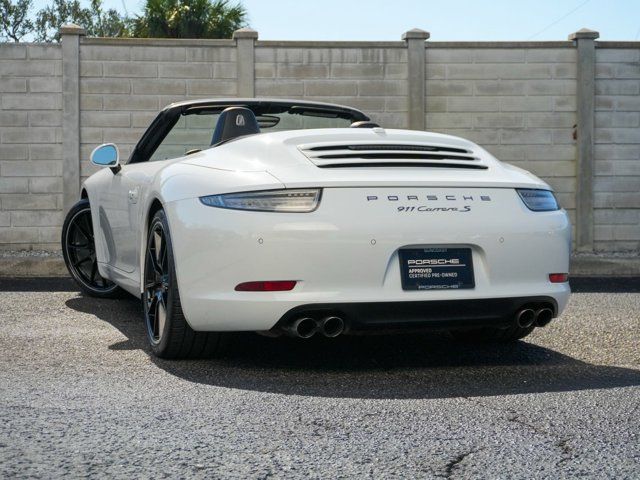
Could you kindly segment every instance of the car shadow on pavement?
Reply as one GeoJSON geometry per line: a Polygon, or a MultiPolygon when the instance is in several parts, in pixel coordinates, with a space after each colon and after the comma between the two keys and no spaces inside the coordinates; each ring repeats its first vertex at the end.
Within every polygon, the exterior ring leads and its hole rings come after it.
{"type": "Polygon", "coordinates": [[[377,336],[347,336],[334,339],[315,338],[308,340],[285,338],[268,338],[251,333],[228,335],[223,355],[216,359],[192,361],[169,361],[153,357],[148,347],[139,304],[136,300],[102,300],[80,296],[67,300],[66,305],[74,310],[95,315],[119,330],[128,339],[108,347],[113,350],[144,350],[158,367],[178,377],[192,382],[230,388],[295,395],[371,399],[473,397],[512,394],[602,389],[640,385],[640,370],[594,365],[570,357],[553,350],[522,341],[508,345],[470,345],[456,342],[443,333],[377,336]]]}

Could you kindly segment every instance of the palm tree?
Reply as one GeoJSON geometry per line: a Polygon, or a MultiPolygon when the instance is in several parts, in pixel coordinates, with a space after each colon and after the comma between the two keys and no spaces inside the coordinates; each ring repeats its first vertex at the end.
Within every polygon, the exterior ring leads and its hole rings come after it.
{"type": "Polygon", "coordinates": [[[231,38],[234,31],[246,25],[247,13],[244,7],[240,3],[232,5],[229,0],[147,0],[143,15],[134,20],[133,37],[181,38],[231,38]]]}

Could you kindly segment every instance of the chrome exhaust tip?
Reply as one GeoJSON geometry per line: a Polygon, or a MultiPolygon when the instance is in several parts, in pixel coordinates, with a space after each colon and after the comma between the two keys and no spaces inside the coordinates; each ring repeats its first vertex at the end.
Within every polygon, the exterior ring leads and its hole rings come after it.
{"type": "Polygon", "coordinates": [[[295,337],[307,339],[311,337],[316,334],[319,328],[318,324],[313,318],[307,317],[302,317],[292,322],[286,330],[291,335],[295,337]]]}
{"type": "Polygon", "coordinates": [[[533,309],[525,308],[516,313],[516,322],[519,328],[527,328],[531,327],[534,323],[536,319],[536,313],[533,309]]]}
{"type": "Polygon", "coordinates": [[[536,317],[535,322],[536,326],[543,327],[549,324],[553,318],[553,310],[547,307],[539,309],[535,312],[536,317]]]}
{"type": "Polygon", "coordinates": [[[330,338],[334,338],[340,335],[344,332],[345,324],[344,320],[342,318],[334,316],[328,316],[321,320],[319,329],[322,334],[326,337],[330,338]]]}

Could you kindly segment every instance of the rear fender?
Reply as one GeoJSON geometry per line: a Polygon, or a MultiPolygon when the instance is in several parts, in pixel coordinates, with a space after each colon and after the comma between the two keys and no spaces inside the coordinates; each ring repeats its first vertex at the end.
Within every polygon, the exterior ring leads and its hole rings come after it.
{"type": "Polygon", "coordinates": [[[265,171],[254,172],[232,171],[180,163],[170,166],[161,172],[149,197],[161,198],[165,203],[215,194],[268,189],[284,188],[283,184],[276,178],[265,171]]]}
{"type": "MultiPolygon", "coordinates": [[[[171,202],[208,195],[241,191],[262,190],[284,188],[283,184],[267,172],[240,172],[224,170],[178,163],[172,165],[161,171],[145,199],[145,204],[141,218],[140,253],[140,277],[139,282],[141,294],[143,290],[144,266],[148,229],[151,213],[155,208],[154,204],[159,202],[163,207],[171,202]]],[[[172,222],[169,211],[165,209],[170,229],[172,222]]]]}

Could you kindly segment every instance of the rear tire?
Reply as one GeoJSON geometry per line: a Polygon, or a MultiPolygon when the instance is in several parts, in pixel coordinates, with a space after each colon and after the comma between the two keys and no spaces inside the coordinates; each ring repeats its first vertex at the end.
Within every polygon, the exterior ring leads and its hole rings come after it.
{"type": "Polygon", "coordinates": [[[61,242],[63,257],[69,273],[84,293],[92,297],[105,298],[119,298],[123,292],[117,285],[102,277],[98,270],[90,205],[89,199],[82,199],[71,208],[66,217],[63,225],[61,242]]]}
{"type": "Polygon", "coordinates": [[[147,334],[152,351],[156,356],[169,359],[206,358],[213,356],[219,349],[223,334],[212,332],[196,332],[188,325],[182,309],[178,287],[170,231],[164,210],[159,210],[154,214],[149,227],[144,266],[144,292],[142,298],[147,334]]]}
{"type": "Polygon", "coordinates": [[[535,326],[523,328],[516,325],[512,325],[503,329],[492,327],[487,327],[468,330],[454,330],[449,332],[455,340],[467,343],[489,343],[493,342],[508,343],[517,341],[527,336],[534,330],[535,326]]]}

